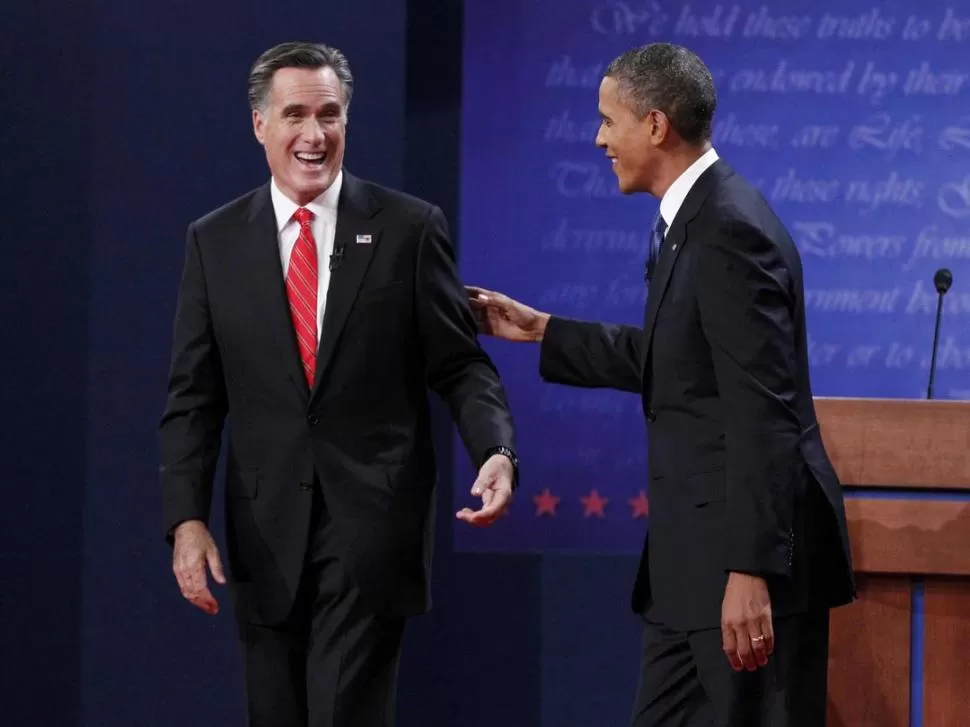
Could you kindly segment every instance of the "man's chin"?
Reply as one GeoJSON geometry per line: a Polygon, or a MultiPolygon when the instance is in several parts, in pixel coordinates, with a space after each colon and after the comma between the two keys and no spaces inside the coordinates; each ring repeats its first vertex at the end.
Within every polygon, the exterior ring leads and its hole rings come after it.
{"type": "Polygon", "coordinates": [[[618,189],[621,194],[628,196],[645,191],[634,182],[632,181],[623,179],[618,176],[617,179],[618,189]]]}
{"type": "Polygon", "coordinates": [[[336,175],[331,168],[311,169],[300,168],[296,170],[297,176],[303,186],[308,187],[313,186],[317,187],[324,186],[328,186],[336,175]]]}
{"type": "Polygon", "coordinates": [[[332,184],[337,176],[329,170],[320,172],[302,173],[294,180],[300,197],[305,198],[312,199],[324,193],[332,184]]]}

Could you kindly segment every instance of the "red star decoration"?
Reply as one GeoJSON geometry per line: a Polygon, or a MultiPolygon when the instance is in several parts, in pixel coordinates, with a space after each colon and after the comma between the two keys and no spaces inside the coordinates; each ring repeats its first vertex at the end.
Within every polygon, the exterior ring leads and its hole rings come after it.
{"type": "Polygon", "coordinates": [[[596,516],[600,518],[605,517],[605,507],[609,500],[600,496],[595,488],[589,495],[580,498],[584,507],[584,517],[596,516]]]}
{"type": "Polygon", "coordinates": [[[536,517],[547,515],[554,517],[556,516],[556,508],[561,499],[551,494],[548,488],[544,488],[542,492],[532,499],[536,506],[536,517]]]}
{"type": "Polygon", "coordinates": [[[635,519],[648,517],[649,513],[649,505],[645,491],[641,490],[637,497],[628,499],[628,501],[632,509],[632,517],[635,519]]]}

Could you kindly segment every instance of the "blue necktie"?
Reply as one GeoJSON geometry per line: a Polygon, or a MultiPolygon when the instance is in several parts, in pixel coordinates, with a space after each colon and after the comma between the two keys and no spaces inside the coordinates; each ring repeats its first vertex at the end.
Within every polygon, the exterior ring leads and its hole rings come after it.
{"type": "Polygon", "coordinates": [[[659,257],[662,244],[667,227],[666,223],[658,210],[652,225],[648,258],[646,269],[646,277],[648,281],[653,276],[659,257]]]}
{"type": "Polygon", "coordinates": [[[659,255],[667,227],[666,223],[658,211],[653,224],[651,239],[651,251],[655,260],[659,259],[659,255]]]}

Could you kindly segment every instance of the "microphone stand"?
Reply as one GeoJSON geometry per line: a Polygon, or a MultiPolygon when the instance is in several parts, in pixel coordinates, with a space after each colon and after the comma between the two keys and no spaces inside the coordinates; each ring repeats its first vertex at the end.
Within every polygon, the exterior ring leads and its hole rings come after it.
{"type": "Polygon", "coordinates": [[[930,368],[930,374],[927,395],[927,400],[932,400],[934,392],[934,384],[938,344],[941,323],[943,300],[944,292],[938,293],[938,301],[936,317],[932,352],[930,368]]]}
{"type": "Polygon", "coordinates": [[[938,294],[938,299],[932,353],[931,358],[929,382],[927,392],[927,400],[933,399],[936,364],[940,329],[941,325],[943,302],[944,295],[948,292],[953,280],[952,272],[947,269],[941,269],[936,272],[933,281],[938,294]]]}

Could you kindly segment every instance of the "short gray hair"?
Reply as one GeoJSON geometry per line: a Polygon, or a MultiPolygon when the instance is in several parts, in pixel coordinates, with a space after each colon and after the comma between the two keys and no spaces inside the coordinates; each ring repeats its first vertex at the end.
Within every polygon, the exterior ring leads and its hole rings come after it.
{"type": "Polygon", "coordinates": [[[672,127],[683,140],[694,145],[710,140],[717,99],[713,79],[709,70],[699,57],[684,47],[665,43],[654,43],[628,51],[617,58],[608,67],[604,75],[614,78],[619,87],[620,98],[626,101],[638,118],[643,119],[652,108],[662,111],[667,117],[672,127]]]}
{"type": "Polygon", "coordinates": [[[297,68],[316,69],[329,68],[334,71],[343,89],[345,109],[349,107],[353,91],[353,78],[347,58],[337,49],[326,45],[300,42],[286,42],[269,49],[259,56],[250,70],[248,86],[249,103],[252,110],[264,111],[268,102],[269,93],[275,73],[284,68],[297,68]]]}

